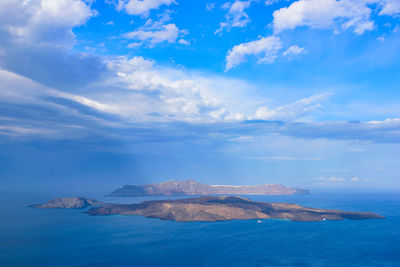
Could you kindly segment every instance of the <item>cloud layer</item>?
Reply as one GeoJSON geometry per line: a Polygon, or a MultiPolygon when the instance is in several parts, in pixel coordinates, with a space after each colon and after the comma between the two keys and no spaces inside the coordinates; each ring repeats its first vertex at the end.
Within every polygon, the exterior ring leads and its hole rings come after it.
{"type": "Polygon", "coordinates": [[[250,117],[246,121],[246,113],[236,113],[236,111],[244,111],[243,107],[223,97],[224,93],[213,95],[211,89],[230,82],[237,85],[239,82],[222,79],[215,83],[216,77],[204,82],[205,77],[193,76],[191,81],[181,73],[171,70],[154,68],[153,63],[140,58],[119,58],[108,63],[111,73],[117,72],[99,84],[93,84],[98,90],[88,87],[85,95],[68,93],[41,85],[18,75],[4,71],[0,72],[1,88],[1,135],[11,137],[65,139],[85,138],[95,135],[122,140],[137,140],[138,138],[144,142],[163,136],[173,138],[194,138],[199,140],[222,139],[239,139],[243,136],[266,136],[273,134],[305,139],[351,140],[361,142],[390,143],[400,143],[400,118],[381,121],[353,122],[340,121],[322,122],[297,122],[329,97],[329,93],[320,94],[274,109],[274,116],[261,118],[250,117]],[[169,72],[174,77],[181,74],[182,79],[175,80],[164,74],[169,72]],[[138,133],[132,136],[125,134],[132,131],[138,133]],[[207,84],[216,87],[206,87],[207,84]]]}

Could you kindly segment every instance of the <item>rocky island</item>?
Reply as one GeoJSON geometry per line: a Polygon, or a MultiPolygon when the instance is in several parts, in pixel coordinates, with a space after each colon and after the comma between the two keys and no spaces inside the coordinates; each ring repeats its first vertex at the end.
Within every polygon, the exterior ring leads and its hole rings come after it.
{"type": "Polygon", "coordinates": [[[173,220],[179,222],[204,221],[225,221],[239,219],[285,219],[295,221],[314,221],[337,220],[349,219],[353,220],[372,219],[383,219],[384,217],[376,214],[365,212],[350,212],[337,210],[317,209],[304,207],[294,204],[260,202],[252,201],[246,198],[235,196],[202,196],[204,197],[172,200],[161,200],[145,201],[138,204],[114,204],[98,207],[92,207],[86,212],[91,215],[139,215],[151,218],[159,218],[163,220],[173,220]]]}
{"type": "Polygon", "coordinates": [[[111,197],[125,197],[148,196],[163,196],[206,195],[283,195],[306,194],[311,194],[310,190],[302,189],[290,188],[280,184],[269,184],[249,186],[245,185],[236,186],[230,185],[209,185],[198,182],[194,180],[176,181],[172,180],[170,181],[156,184],[138,185],[124,185],[107,195],[111,197]]]}
{"type": "Polygon", "coordinates": [[[46,203],[42,204],[37,204],[29,206],[33,208],[44,209],[64,208],[67,209],[75,209],[86,208],[92,206],[100,205],[104,205],[104,203],[93,199],[89,199],[82,197],[73,197],[69,198],[58,198],[51,200],[46,203]]]}

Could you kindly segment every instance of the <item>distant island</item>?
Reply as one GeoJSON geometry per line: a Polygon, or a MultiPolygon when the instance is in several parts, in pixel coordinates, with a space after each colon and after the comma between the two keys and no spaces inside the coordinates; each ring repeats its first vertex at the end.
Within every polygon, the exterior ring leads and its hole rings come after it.
{"type": "Polygon", "coordinates": [[[42,204],[37,204],[29,206],[30,207],[40,209],[52,209],[56,208],[75,209],[86,208],[92,206],[100,205],[104,205],[105,203],[92,199],[90,199],[82,197],[73,197],[69,198],[58,198],[51,200],[46,203],[42,204]]]}
{"type": "Polygon", "coordinates": [[[240,219],[285,219],[295,221],[314,221],[337,220],[349,219],[353,220],[372,219],[383,219],[384,217],[376,214],[365,212],[350,212],[337,210],[317,209],[304,207],[294,204],[260,202],[252,201],[246,198],[235,196],[202,196],[204,197],[194,198],[171,200],[161,200],[145,201],[138,204],[114,204],[98,207],[92,207],[86,212],[91,215],[139,215],[151,218],[159,218],[163,220],[173,220],[179,222],[204,221],[224,221],[240,219]]]}
{"type": "Polygon", "coordinates": [[[290,188],[280,184],[268,184],[251,186],[247,185],[233,186],[235,185],[208,185],[192,180],[178,181],[172,180],[170,181],[156,184],[136,185],[124,185],[107,195],[110,197],[126,197],[149,196],[163,196],[206,195],[283,195],[306,194],[311,194],[310,190],[304,189],[290,188]]]}

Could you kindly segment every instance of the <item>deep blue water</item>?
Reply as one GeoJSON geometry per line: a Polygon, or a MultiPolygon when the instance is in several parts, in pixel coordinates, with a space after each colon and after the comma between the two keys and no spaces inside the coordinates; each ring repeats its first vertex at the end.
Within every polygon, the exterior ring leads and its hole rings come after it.
{"type": "MultiPolygon", "coordinates": [[[[316,193],[310,196],[254,196],[249,198],[262,201],[289,202],[312,207],[374,212],[386,216],[385,220],[302,222],[296,222],[277,220],[263,220],[261,224],[253,220],[244,220],[225,222],[199,222],[181,223],[144,218],[139,216],[88,216],[80,210],[37,210],[25,207],[26,205],[44,202],[56,196],[52,194],[15,194],[5,193],[0,196],[0,266],[400,266],[400,194],[386,194],[316,193]]],[[[91,195],[97,199],[112,202],[140,202],[146,198],[105,198],[91,195]]]]}

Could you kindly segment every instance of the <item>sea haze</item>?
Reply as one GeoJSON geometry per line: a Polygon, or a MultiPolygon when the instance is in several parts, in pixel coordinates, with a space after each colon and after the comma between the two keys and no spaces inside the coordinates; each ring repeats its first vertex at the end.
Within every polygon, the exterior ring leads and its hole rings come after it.
{"type": "MultiPolygon", "coordinates": [[[[27,205],[46,201],[51,198],[59,196],[54,193],[43,194],[1,194],[0,205],[0,266],[272,266],[400,266],[400,209],[400,194],[390,193],[383,194],[316,192],[312,195],[280,196],[248,196],[251,200],[295,203],[310,207],[372,212],[385,216],[385,220],[369,220],[353,221],[295,222],[280,220],[263,220],[259,223],[255,220],[242,220],[223,222],[198,222],[182,223],[145,218],[138,216],[89,216],[80,210],[59,209],[41,210],[26,208],[27,205]]],[[[131,198],[110,198],[94,194],[89,196],[108,202],[131,203],[154,199],[149,197],[131,198]]],[[[159,197],[155,199],[164,199],[172,197],[159,197]]]]}

